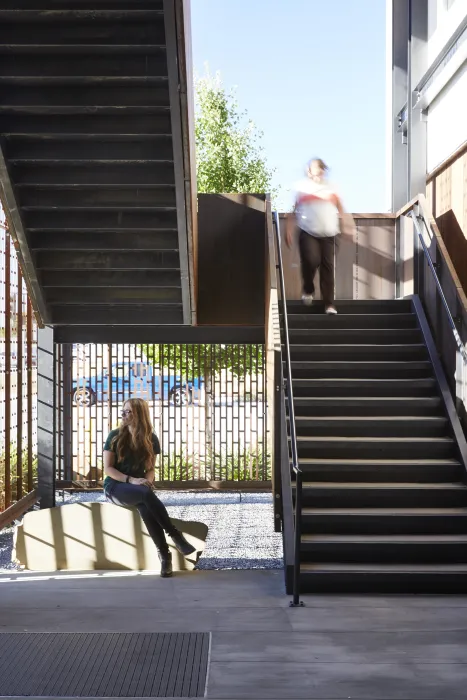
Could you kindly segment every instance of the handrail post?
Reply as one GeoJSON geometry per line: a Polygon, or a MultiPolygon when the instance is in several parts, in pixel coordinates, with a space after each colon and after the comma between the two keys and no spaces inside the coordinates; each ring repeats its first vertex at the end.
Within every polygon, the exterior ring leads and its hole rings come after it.
{"type": "Polygon", "coordinates": [[[295,532],[294,555],[293,600],[289,603],[290,607],[304,607],[304,603],[300,601],[299,595],[300,587],[300,566],[301,532],[302,488],[302,473],[298,461],[298,453],[294,407],[290,347],[285,288],[283,269],[281,241],[279,216],[276,210],[274,217],[277,247],[277,258],[280,283],[281,297],[283,308],[285,349],[285,356],[287,370],[286,393],[289,411],[289,424],[292,459],[292,467],[296,476],[295,511],[295,532]]]}
{"type": "Polygon", "coordinates": [[[396,299],[400,298],[401,294],[402,285],[401,252],[402,238],[401,233],[401,218],[402,217],[398,216],[395,222],[395,297],[396,299]]]}
{"type": "Polygon", "coordinates": [[[300,469],[296,473],[296,490],[295,513],[295,530],[294,561],[293,594],[293,599],[289,605],[292,607],[304,607],[304,603],[299,599],[300,583],[300,569],[301,533],[301,521],[302,517],[301,513],[302,491],[302,473],[300,469]]]}

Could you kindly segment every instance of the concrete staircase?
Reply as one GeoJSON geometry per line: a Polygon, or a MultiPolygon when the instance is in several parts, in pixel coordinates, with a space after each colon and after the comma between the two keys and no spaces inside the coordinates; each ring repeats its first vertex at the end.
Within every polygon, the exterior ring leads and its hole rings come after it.
{"type": "Polygon", "coordinates": [[[309,309],[294,301],[287,304],[299,462],[303,475],[303,492],[301,556],[301,592],[464,592],[467,588],[467,491],[465,470],[420,325],[410,300],[396,301],[340,301],[338,317],[326,316],[319,301],[309,309]]]}

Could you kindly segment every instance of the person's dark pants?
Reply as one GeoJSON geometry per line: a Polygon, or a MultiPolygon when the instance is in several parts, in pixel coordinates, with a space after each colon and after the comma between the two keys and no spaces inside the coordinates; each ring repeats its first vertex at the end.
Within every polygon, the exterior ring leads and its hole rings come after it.
{"type": "Polygon", "coordinates": [[[164,532],[171,535],[176,529],[171,522],[167,511],[164,505],[149,487],[142,485],[137,485],[120,482],[114,482],[105,492],[106,498],[116,505],[121,506],[132,506],[137,508],[147,528],[148,532],[155,544],[159,552],[165,556],[169,551],[164,532]]]}
{"type": "Polygon", "coordinates": [[[320,285],[322,298],[326,307],[334,304],[334,263],[335,241],[335,237],[321,238],[315,237],[300,229],[299,244],[303,285],[303,293],[309,295],[314,295],[315,289],[314,280],[316,272],[320,267],[320,285]]]}

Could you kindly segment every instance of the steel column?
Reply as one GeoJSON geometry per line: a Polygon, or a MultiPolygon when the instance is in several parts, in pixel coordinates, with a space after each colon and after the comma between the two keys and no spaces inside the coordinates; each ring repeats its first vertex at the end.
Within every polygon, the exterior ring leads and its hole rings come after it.
{"type": "Polygon", "coordinates": [[[57,438],[56,431],[57,427],[56,406],[56,380],[57,376],[55,344],[53,338],[53,327],[46,326],[42,329],[38,329],[37,357],[38,369],[38,398],[37,421],[38,443],[38,492],[41,508],[50,508],[55,506],[55,478],[57,438]]]}

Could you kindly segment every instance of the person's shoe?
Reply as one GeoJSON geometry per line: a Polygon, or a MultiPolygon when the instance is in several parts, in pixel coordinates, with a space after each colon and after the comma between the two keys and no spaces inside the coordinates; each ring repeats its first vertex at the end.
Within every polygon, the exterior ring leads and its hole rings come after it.
{"type": "Polygon", "coordinates": [[[173,575],[172,560],[172,556],[170,552],[164,553],[158,552],[158,554],[161,564],[160,576],[164,578],[170,577],[173,575]]]}
{"type": "Polygon", "coordinates": [[[313,295],[309,294],[303,294],[301,300],[302,298],[302,303],[306,306],[311,306],[313,302],[313,295]]]}
{"type": "Polygon", "coordinates": [[[169,533],[176,548],[182,555],[187,556],[195,552],[196,548],[191,545],[185,538],[181,532],[177,530],[173,531],[175,532],[169,533]]]}
{"type": "Polygon", "coordinates": [[[333,305],[329,305],[331,306],[327,306],[325,310],[325,313],[329,315],[335,315],[338,313],[336,309],[333,305]]]}

